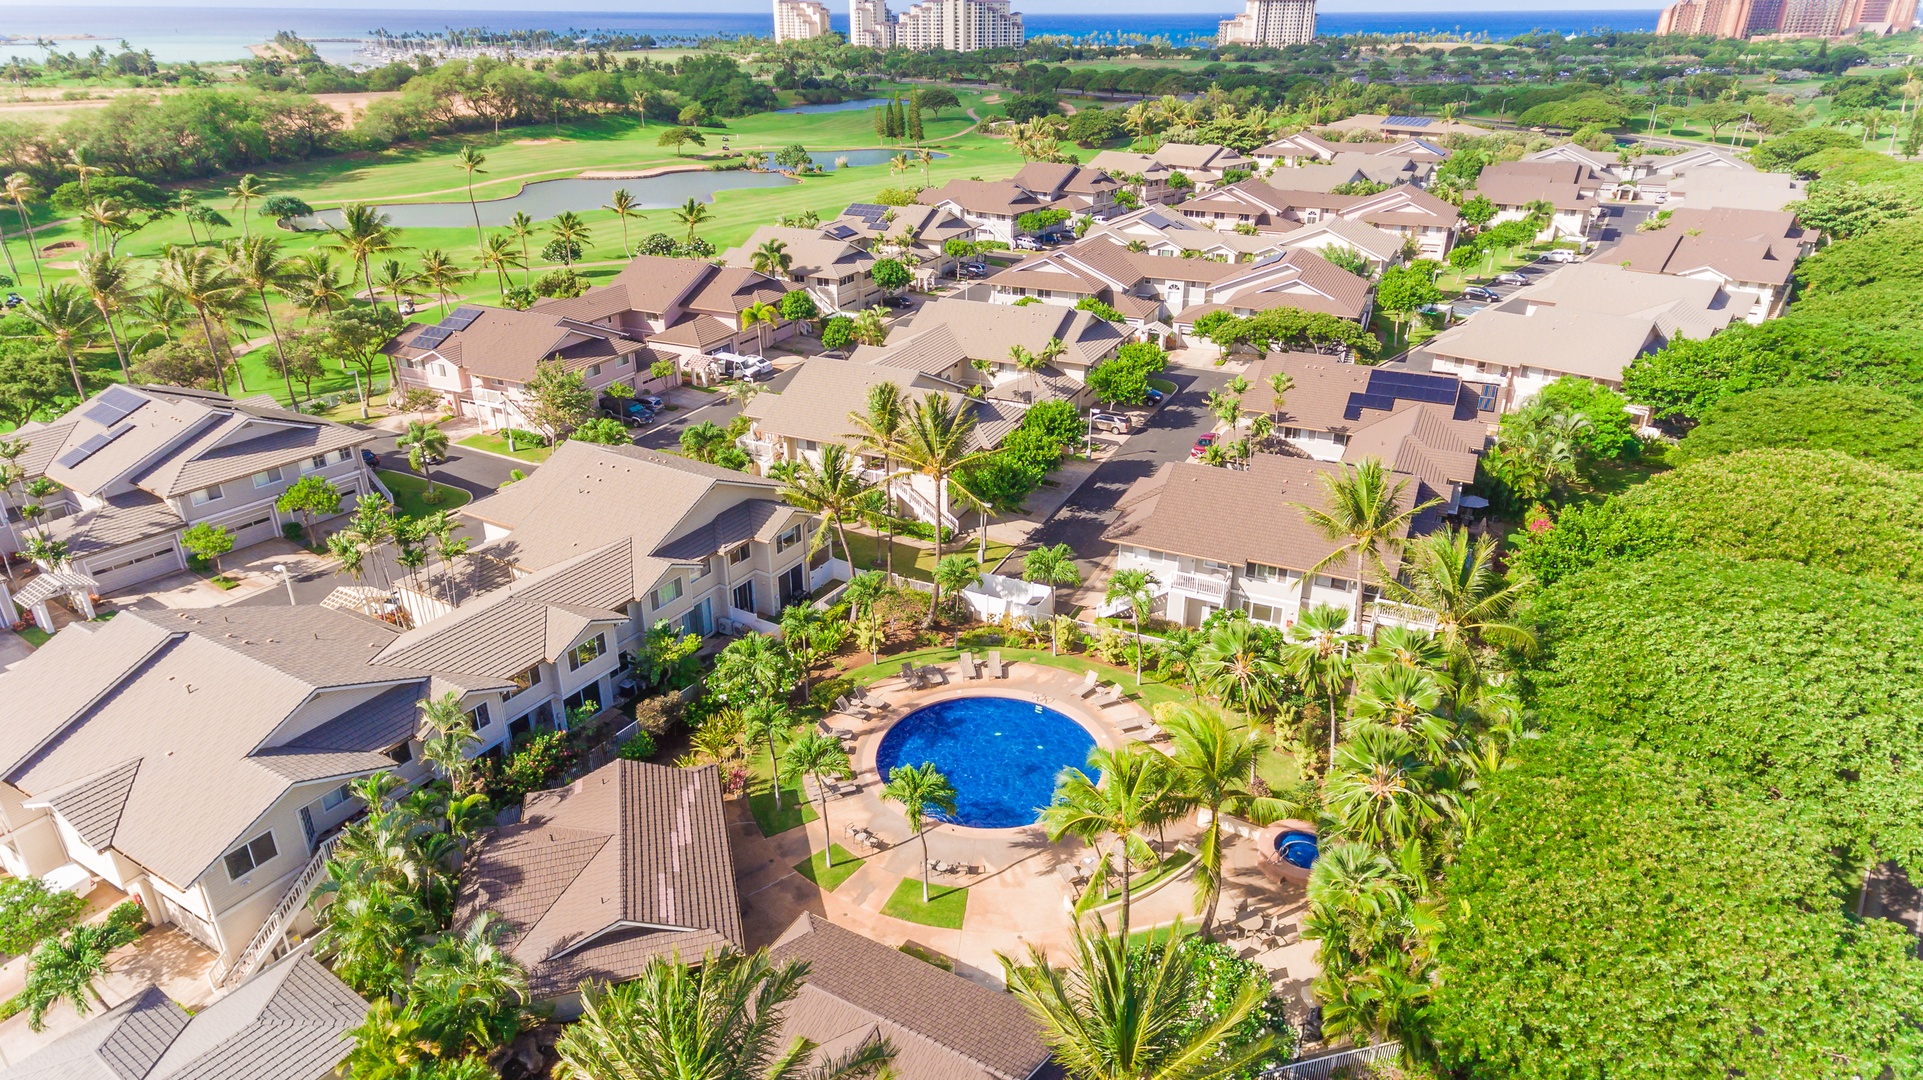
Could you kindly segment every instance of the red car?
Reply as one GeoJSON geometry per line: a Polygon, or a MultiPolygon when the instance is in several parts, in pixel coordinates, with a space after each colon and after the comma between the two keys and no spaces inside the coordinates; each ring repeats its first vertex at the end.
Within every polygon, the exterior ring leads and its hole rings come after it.
{"type": "Polygon", "coordinates": [[[1217,433],[1211,432],[1198,437],[1191,451],[1190,459],[1194,460],[1202,457],[1207,448],[1215,444],[1219,437],[1217,433]]]}

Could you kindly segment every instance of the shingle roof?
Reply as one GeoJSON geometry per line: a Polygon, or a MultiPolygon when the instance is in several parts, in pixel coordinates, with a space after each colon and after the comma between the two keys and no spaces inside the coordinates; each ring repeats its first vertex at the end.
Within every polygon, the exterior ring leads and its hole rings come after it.
{"type": "Polygon", "coordinates": [[[924,189],[917,196],[918,202],[930,206],[948,202],[965,211],[973,213],[1016,215],[1051,205],[1046,197],[1039,197],[1012,181],[950,180],[941,187],[924,189]]]}
{"type": "Polygon", "coordinates": [[[1672,224],[1668,229],[1630,235],[1607,254],[1608,261],[1633,270],[1656,274],[1681,275],[1704,269],[1711,270],[1731,280],[1780,286],[1788,282],[1794,271],[1794,257],[1778,257],[1768,240],[1741,240],[1692,235],[1672,224]]]}
{"type": "Polygon", "coordinates": [[[1635,273],[1608,262],[1591,261],[1566,265],[1510,297],[1497,311],[1519,310],[1538,305],[1551,305],[1562,311],[1578,310],[1608,315],[1646,317],[1653,320],[1664,337],[1706,338],[1729,325],[1738,314],[1717,282],[1635,273]]]}
{"type": "Polygon", "coordinates": [[[1547,309],[1531,315],[1491,308],[1478,313],[1468,321],[1431,339],[1426,348],[1438,355],[1510,368],[1535,367],[1558,373],[1573,374],[1612,383],[1620,383],[1625,368],[1636,357],[1660,344],[1662,337],[1652,317],[1601,314],[1587,311],[1547,309]]]}
{"type": "Polygon", "coordinates": [[[1670,192],[1682,192],[1683,207],[1695,209],[1722,208],[1779,211],[1807,199],[1807,183],[1791,175],[1737,170],[1724,167],[1705,166],[1686,170],[1671,181],[1670,192]]]}
{"type": "Polygon", "coordinates": [[[80,838],[97,851],[105,850],[112,842],[141,763],[136,759],[118,764],[96,774],[63,786],[26,801],[28,807],[42,806],[52,809],[71,825],[80,838]]]}
{"type": "Polygon", "coordinates": [[[99,1014],[1,1073],[0,1080],[145,1080],[167,1047],[190,1022],[189,1014],[151,984],[137,994],[99,1014]]]}
{"type": "Polygon", "coordinates": [[[802,991],[784,1016],[783,1038],[804,1037],[821,1046],[818,1057],[842,1051],[877,1037],[888,1039],[897,1052],[893,1068],[905,1080],[1026,1080],[1049,1062],[1049,1051],[1032,1016],[1014,999],[837,926],[812,913],[803,913],[782,935],[769,952],[775,963],[805,962],[808,966],[802,991]]]}
{"type": "Polygon", "coordinates": [[[1060,362],[1090,366],[1113,352],[1123,341],[1123,333],[1107,322],[1085,312],[1055,305],[1040,304],[1021,306],[969,300],[945,299],[924,305],[906,324],[905,331],[918,335],[940,326],[950,331],[967,357],[1006,362],[1011,346],[1020,345],[1034,353],[1042,350],[1051,338],[1060,338],[1068,348],[1060,362]]]}
{"type": "Polygon", "coordinates": [[[755,253],[767,242],[780,242],[792,261],[789,273],[797,279],[810,275],[838,276],[866,271],[876,261],[872,255],[847,241],[825,235],[823,230],[764,225],[757,228],[741,245],[724,253],[723,261],[732,267],[751,266],[755,253]]]}
{"type": "Polygon", "coordinates": [[[273,963],[227,995],[198,1012],[171,1044],[146,1080],[327,1080],[355,1045],[349,1034],[364,1021],[369,1005],[303,949],[273,963]]]}
{"type": "Polygon", "coordinates": [[[619,759],[564,788],[528,795],[522,823],[497,829],[476,847],[463,870],[456,916],[458,926],[485,910],[498,913],[508,930],[506,949],[527,968],[531,991],[541,999],[569,993],[586,980],[616,983],[632,979],[653,959],[678,953],[689,960],[711,949],[742,946],[742,925],[718,770],[713,765],[689,770],[619,759]]]}

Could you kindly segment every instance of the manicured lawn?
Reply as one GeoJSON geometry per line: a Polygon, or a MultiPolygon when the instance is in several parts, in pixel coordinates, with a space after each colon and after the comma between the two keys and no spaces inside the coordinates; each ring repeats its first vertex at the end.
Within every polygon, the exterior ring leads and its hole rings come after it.
{"type": "MultiPolygon", "coordinates": [[[[1146,680],[1138,685],[1131,670],[1112,667],[1081,656],[1052,655],[1046,650],[1001,648],[1004,663],[1029,662],[1079,673],[1095,669],[1103,682],[1118,682],[1126,693],[1137,696],[1150,705],[1166,702],[1189,700],[1188,692],[1178,687],[1146,680]]],[[[878,664],[865,665],[846,673],[863,686],[898,675],[901,663],[906,660],[917,666],[956,662],[960,651],[946,646],[887,656],[878,664]]]]}
{"type": "Polygon", "coordinates": [[[750,810],[762,835],[771,837],[816,820],[817,816],[812,806],[807,802],[799,788],[782,788],[782,806],[776,808],[772,790],[768,788],[765,779],[760,782],[760,788],[749,795],[750,810]]]}
{"type": "Polygon", "coordinates": [[[1158,378],[1149,378],[1147,383],[1151,388],[1159,391],[1166,395],[1174,395],[1178,390],[1177,384],[1169,380],[1158,378]]]}
{"type": "Polygon", "coordinates": [[[814,883],[825,891],[832,892],[862,865],[862,860],[837,844],[830,844],[835,859],[832,866],[827,865],[824,852],[813,853],[809,859],[794,866],[798,874],[814,883]]]}
{"type": "MultiPolygon", "coordinates": [[[[1177,851],[1169,856],[1154,870],[1130,879],[1130,897],[1138,897],[1150,887],[1177,873],[1194,859],[1188,851],[1177,851]]],[[[1106,903],[1121,900],[1121,884],[1119,878],[1111,877],[1109,887],[1100,903],[1106,903]]]]}
{"type": "Polygon", "coordinates": [[[37,648],[45,644],[52,636],[30,622],[17,633],[33,647],[37,648]]]}
{"type": "Polygon", "coordinates": [[[471,495],[461,488],[437,481],[435,485],[435,502],[428,502],[428,481],[416,475],[390,470],[378,470],[377,475],[393,494],[398,513],[411,517],[427,517],[440,510],[451,510],[470,502],[471,495]]]}
{"type": "MultiPolygon", "coordinates": [[[[931,581],[935,560],[932,547],[897,538],[894,543],[894,568],[896,573],[923,581],[931,581]]],[[[883,565],[882,553],[886,550],[886,538],[852,530],[846,536],[858,570],[876,569],[883,565]]],[[[987,558],[983,565],[985,570],[996,566],[1012,549],[1011,545],[991,541],[987,546],[987,558]]],[[[943,555],[965,554],[971,557],[977,556],[981,550],[978,541],[945,545],[943,555]]],[[[839,537],[834,542],[839,553],[839,537]]]]}
{"type": "Polygon", "coordinates": [[[552,452],[551,448],[538,445],[524,445],[517,449],[510,449],[506,438],[498,434],[487,434],[483,433],[470,436],[458,441],[459,445],[531,463],[544,462],[552,452]]]}
{"type": "Polygon", "coordinates": [[[1130,932],[1128,940],[1131,949],[1157,943],[1163,943],[1191,936],[1199,931],[1199,923],[1195,920],[1186,920],[1180,924],[1180,934],[1175,933],[1176,926],[1160,927],[1130,932]]]}
{"type": "Polygon", "coordinates": [[[922,903],[922,882],[917,876],[903,879],[882,909],[882,914],[894,918],[945,929],[960,929],[964,922],[968,890],[964,887],[930,886],[928,903],[922,903]]]}

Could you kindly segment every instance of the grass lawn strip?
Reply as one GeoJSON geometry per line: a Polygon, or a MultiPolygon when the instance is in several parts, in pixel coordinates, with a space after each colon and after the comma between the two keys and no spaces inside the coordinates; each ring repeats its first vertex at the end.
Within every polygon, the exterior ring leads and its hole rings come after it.
{"type": "Polygon", "coordinates": [[[498,434],[477,434],[458,440],[458,445],[524,462],[537,464],[545,461],[553,453],[551,448],[539,445],[523,446],[511,450],[506,438],[498,434]]]}
{"type": "Polygon", "coordinates": [[[377,475],[393,494],[397,512],[408,517],[423,518],[442,510],[451,510],[469,502],[472,496],[465,490],[442,481],[435,482],[437,500],[431,503],[427,500],[428,482],[421,477],[392,470],[377,470],[377,475]]]}
{"type": "Polygon", "coordinates": [[[902,920],[944,929],[960,929],[964,922],[968,891],[966,887],[930,886],[928,903],[924,905],[921,899],[922,882],[917,876],[903,879],[882,909],[882,915],[902,920]]]}
{"type": "MultiPolygon", "coordinates": [[[[1098,671],[1100,680],[1117,682],[1124,692],[1139,697],[1148,704],[1189,700],[1189,695],[1180,688],[1148,680],[1137,683],[1131,670],[1113,667],[1081,656],[1052,655],[1045,649],[1000,648],[1004,664],[1026,662],[1058,668],[1079,674],[1089,670],[1098,671]]],[[[870,685],[883,679],[897,676],[902,662],[906,661],[918,666],[952,663],[958,659],[959,650],[948,647],[937,647],[888,656],[879,663],[856,668],[844,674],[863,685],[870,685]]]]}
{"type": "MultiPolygon", "coordinates": [[[[1186,851],[1177,851],[1164,859],[1154,870],[1130,879],[1130,897],[1136,899],[1142,897],[1147,890],[1171,877],[1193,861],[1194,856],[1186,851]]],[[[1104,904],[1120,900],[1122,895],[1119,878],[1111,878],[1112,885],[1098,902],[1104,904]]]]}
{"type": "Polygon", "coordinates": [[[806,801],[799,788],[783,788],[781,808],[776,809],[772,792],[763,779],[755,791],[749,795],[749,807],[758,827],[764,837],[771,837],[816,820],[817,816],[812,806],[806,801]]]}
{"type": "MultiPolygon", "coordinates": [[[[894,542],[894,568],[899,575],[932,583],[935,562],[933,547],[897,537],[894,542]]],[[[885,550],[886,537],[850,530],[847,537],[858,570],[876,568],[886,564],[880,553],[885,550]]],[[[982,564],[984,568],[994,567],[1013,550],[1011,545],[991,541],[987,546],[987,560],[982,564]]],[[[944,545],[944,556],[958,554],[974,557],[980,553],[980,543],[944,545]]],[[[839,552],[839,540],[835,543],[839,552]]]]}
{"type": "Polygon", "coordinates": [[[836,844],[830,844],[835,859],[832,866],[827,865],[824,852],[814,852],[809,859],[794,865],[795,871],[825,891],[832,892],[860,868],[863,860],[836,844]]]}

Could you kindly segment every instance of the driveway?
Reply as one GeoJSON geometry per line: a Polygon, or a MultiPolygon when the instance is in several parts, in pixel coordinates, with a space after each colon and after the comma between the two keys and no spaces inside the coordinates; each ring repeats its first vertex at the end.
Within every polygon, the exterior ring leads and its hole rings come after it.
{"type": "Polygon", "coordinates": [[[1163,463],[1186,460],[1197,437],[1215,428],[1216,420],[1203,406],[1207,393],[1225,386],[1232,376],[1222,370],[1169,369],[1161,374],[1178,385],[1178,392],[1153,414],[1145,427],[1134,434],[1094,472],[1033,537],[1038,545],[1068,544],[1075,553],[1085,581],[1092,581],[1097,568],[1111,557],[1114,546],[1101,538],[1114,519],[1120,499],[1133,483],[1154,473],[1163,463]]]}
{"type": "Polygon", "coordinates": [[[1628,236],[1633,235],[1642,223],[1660,212],[1664,208],[1648,203],[1607,205],[1596,235],[1597,243],[1590,259],[1604,259],[1609,251],[1628,236]]]}
{"type": "MultiPolygon", "coordinates": [[[[711,422],[725,430],[741,412],[741,406],[723,390],[711,394],[689,387],[671,391],[667,401],[681,407],[676,411],[662,413],[656,422],[643,429],[635,441],[636,445],[655,450],[678,451],[681,431],[704,422],[711,422]]],[[[800,363],[801,357],[773,356],[779,370],[774,378],[761,385],[761,392],[782,391],[794,378],[793,373],[800,363]]]]}
{"type": "MultiPolygon", "coordinates": [[[[510,472],[517,468],[529,473],[538,466],[461,446],[455,439],[450,439],[447,462],[432,468],[435,481],[463,488],[477,498],[491,493],[510,479],[510,472]]],[[[381,467],[411,474],[406,454],[397,448],[398,434],[379,432],[376,439],[367,446],[381,457],[381,467]]]]}

